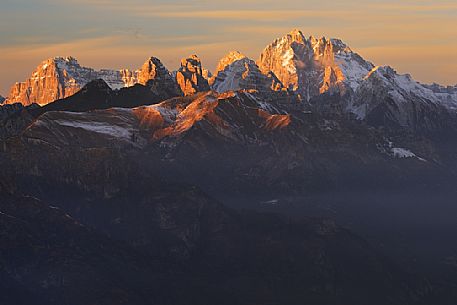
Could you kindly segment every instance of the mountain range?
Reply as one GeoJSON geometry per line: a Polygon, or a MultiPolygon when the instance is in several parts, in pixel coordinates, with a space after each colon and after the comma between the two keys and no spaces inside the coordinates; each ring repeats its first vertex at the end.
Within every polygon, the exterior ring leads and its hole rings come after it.
{"type": "MultiPolygon", "coordinates": [[[[138,71],[98,71],[82,67],[72,58],[53,58],[40,65],[26,82],[16,84],[0,108],[0,227],[0,238],[9,251],[0,251],[0,296],[10,305],[32,300],[39,304],[130,304],[304,304],[456,304],[457,271],[447,263],[454,258],[453,242],[439,244],[445,252],[424,257],[425,264],[419,265],[421,251],[408,252],[422,245],[403,242],[387,251],[385,245],[393,244],[394,236],[378,240],[366,232],[376,232],[378,218],[390,224],[394,215],[362,217],[361,210],[351,211],[335,204],[342,196],[348,206],[366,192],[386,197],[386,193],[406,194],[410,201],[419,201],[422,193],[442,194],[455,199],[457,171],[457,87],[421,84],[389,67],[375,67],[337,39],[305,37],[301,31],[295,30],[267,45],[256,62],[235,50],[222,58],[213,74],[204,68],[196,54],[183,59],[178,70],[170,72],[157,58],[151,56],[138,71]],[[364,221],[363,229],[355,233],[334,221],[348,220],[348,226],[364,221]],[[326,217],[311,217],[314,204],[326,217]],[[446,276],[430,270],[445,270],[446,276]],[[332,200],[315,200],[325,195],[332,200]]],[[[452,226],[443,228],[452,236],[457,229],[452,226]]]]}
{"type": "Polygon", "coordinates": [[[377,90],[386,91],[375,93],[383,95],[383,99],[429,101],[453,110],[457,103],[457,86],[424,85],[413,80],[410,75],[399,75],[390,67],[375,66],[351,50],[345,43],[338,39],[316,38],[312,36],[307,39],[300,30],[294,30],[281,38],[277,39],[265,48],[256,63],[237,51],[231,52],[221,59],[214,74],[203,68],[200,59],[195,55],[183,59],[179,70],[170,73],[157,58],[151,57],[136,71],[123,70],[117,71],[105,69],[99,71],[89,68],[83,67],[72,57],[57,57],[43,61],[26,81],[17,83],[11,89],[5,103],[9,104],[19,102],[25,105],[35,103],[43,105],[72,95],[92,80],[102,79],[113,89],[128,87],[138,83],[144,85],[148,80],[165,75],[170,75],[186,94],[209,90],[208,81],[212,90],[220,92],[243,89],[256,89],[287,90],[297,93],[301,100],[308,101],[317,96],[327,93],[337,93],[345,97],[345,107],[347,111],[363,118],[376,108],[375,101],[363,102],[359,101],[377,90]],[[190,86],[195,89],[189,91],[190,86]]]}

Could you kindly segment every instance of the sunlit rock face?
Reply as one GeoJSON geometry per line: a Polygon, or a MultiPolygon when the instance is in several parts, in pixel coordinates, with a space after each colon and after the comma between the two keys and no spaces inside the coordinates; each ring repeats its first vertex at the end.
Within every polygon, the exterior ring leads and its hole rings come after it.
{"type": "MultiPolygon", "coordinates": [[[[362,58],[339,39],[305,37],[301,31],[294,30],[280,38],[275,40],[263,50],[257,63],[237,51],[231,52],[221,59],[214,74],[203,68],[200,60],[195,54],[182,60],[180,68],[171,74],[156,56],[148,58],[141,68],[135,71],[125,70],[96,70],[80,66],[76,59],[69,57],[58,57],[42,62],[25,82],[17,83],[12,87],[8,97],[2,104],[13,104],[18,102],[26,106],[36,103],[43,106],[56,100],[68,97],[76,93],[88,83],[97,79],[102,79],[114,90],[141,84],[151,91],[155,102],[159,99],[163,100],[175,96],[190,95],[212,89],[217,92],[244,90],[254,90],[268,95],[276,91],[287,91],[287,95],[280,95],[275,97],[285,99],[292,94],[301,100],[318,106],[318,111],[326,109],[342,111],[362,120],[378,123],[387,119],[398,127],[416,128],[421,121],[431,122],[430,113],[441,112],[443,107],[454,112],[457,108],[457,87],[444,87],[437,85],[424,85],[417,82],[408,75],[400,75],[389,67],[377,67],[362,58]],[[329,95],[335,100],[329,104],[329,95]]],[[[138,97],[131,96],[132,101],[138,97]]]]}
{"type": "Polygon", "coordinates": [[[136,71],[137,82],[141,84],[146,85],[149,80],[156,79],[162,79],[173,80],[169,72],[158,58],[154,57],[150,57],[150,58],[146,60],[140,69],[136,71]]]}
{"type": "Polygon", "coordinates": [[[137,79],[137,83],[147,86],[152,93],[158,96],[162,96],[164,100],[172,96],[182,95],[182,92],[169,70],[165,67],[159,59],[155,57],[150,57],[143,65],[140,69],[136,71],[137,79]]]}
{"type": "MultiPolygon", "coordinates": [[[[185,136],[189,136],[197,129],[219,140],[241,142],[252,137],[251,141],[268,136],[271,131],[286,130],[291,123],[291,116],[279,110],[248,92],[235,92],[217,93],[213,91],[207,91],[184,97],[176,97],[156,104],[127,109],[116,108],[86,112],[50,111],[43,114],[30,126],[28,134],[32,136],[46,137],[50,144],[60,145],[68,141],[68,137],[85,138],[91,145],[100,146],[108,145],[131,146],[141,147],[147,144],[162,141],[172,143],[185,136]],[[249,130],[249,134],[244,134],[245,130],[249,130]]],[[[61,103],[62,106],[71,106],[73,101],[80,93],[67,99],[67,103],[61,103]]]]}
{"type": "Polygon", "coordinates": [[[69,57],[55,57],[42,62],[25,82],[19,82],[13,85],[7,98],[5,103],[10,104],[19,102],[26,106],[35,103],[41,105],[47,104],[55,100],[67,97],[79,91],[84,85],[93,80],[98,79],[103,79],[111,88],[116,89],[132,85],[136,82],[134,73],[128,70],[117,71],[104,69],[99,71],[89,68],[81,66],[75,58],[69,57]]]}
{"type": "Polygon", "coordinates": [[[202,76],[208,81],[212,78],[213,74],[212,76],[212,72],[207,69],[203,68],[202,71],[202,76]]]}
{"type": "Polygon", "coordinates": [[[260,91],[275,90],[280,90],[283,88],[282,84],[272,72],[270,71],[264,74],[260,70],[256,63],[238,51],[232,51],[220,60],[215,74],[210,81],[212,89],[218,92],[224,92],[232,90],[248,89],[252,89],[260,91]]]}
{"type": "Polygon", "coordinates": [[[339,39],[316,38],[312,37],[306,38],[300,30],[294,30],[281,38],[277,39],[263,50],[257,63],[260,69],[264,73],[273,72],[285,87],[300,94],[304,100],[308,100],[314,96],[328,92],[338,92],[343,95],[348,90],[354,90],[362,79],[374,66],[370,63],[364,60],[350,49],[350,48],[339,39]]]}
{"type": "Polygon", "coordinates": [[[133,71],[126,69],[118,70],[120,71],[104,69],[97,71],[91,68],[82,67],[74,57],[55,57],[42,62],[25,82],[19,82],[13,85],[7,98],[4,102],[6,104],[21,103],[25,106],[35,103],[41,105],[45,105],[56,100],[68,97],[74,94],[84,87],[88,83],[97,79],[103,79],[111,89],[119,89],[132,86],[138,83],[145,85],[151,80],[155,80],[170,87],[174,81],[168,70],[164,66],[159,59],[152,57],[147,60],[140,69],[133,71]]]}
{"type": "MultiPolygon", "coordinates": [[[[123,69],[119,71],[121,76],[122,84],[123,82],[125,87],[130,87],[136,84],[137,82],[137,80],[136,71],[132,71],[127,69],[123,69]]],[[[117,88],[112,88],[115,89],[117,88]]]]}
{"type": "Polygon", "coordinates": [[[181,60],[181,65],[180,69],[176,72],[176,81],[181,89],[184,95],[190,95],[194,94],[198,92],[207,91],[210,89],[207,78],[208,77],[208,73],[207,69],[204,76],[201,61],[196,55],[192,55],[189,57],[181,60]]]}
{"type": "Polygon", "coordinates": [[[423,129],[429,130],[437,128],[440,123],[434,116],[440,115],[447,110],[455,111],[457,107],[457,96],[455,88],[420,84],[409,75],[400,75],[390,67],[376,67],[351,50],[345,43],[338,39],[316,38],[312,36],[306,38],[300,30],[294,30],[281,38],[277,39],[263,50],[257,63],[262,73],[273,73],[288,90],[297,94],[301,100],[307,101],[316,106],[316,110],[335,111],[348,113],[361,120],[365,120],[369,123],[376,126],[383,125],[394,128],[423,129]]]}

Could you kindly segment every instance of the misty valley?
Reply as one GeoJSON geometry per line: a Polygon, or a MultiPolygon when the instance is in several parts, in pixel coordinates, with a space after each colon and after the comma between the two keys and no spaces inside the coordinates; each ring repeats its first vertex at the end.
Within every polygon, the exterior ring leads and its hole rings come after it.
{"type": "Polygon", "coordinates": [[[211,73],[196,54],[182,59],[177,71],[170,71],[157,57],[149,57],[137,71],[83,68],[74,57],[56,57],[43,61],[25,81],[16,83],[0,105],[0,304],[11,305],[215,304],[412,305],[455,305],[457,301],[457,86],[424,85],[388,66],[377,66],[364,59],[341,40],[305,36],[300,30],[293,30],[265,47],[256,62],[236,50],[228,53],[211,73]]]}

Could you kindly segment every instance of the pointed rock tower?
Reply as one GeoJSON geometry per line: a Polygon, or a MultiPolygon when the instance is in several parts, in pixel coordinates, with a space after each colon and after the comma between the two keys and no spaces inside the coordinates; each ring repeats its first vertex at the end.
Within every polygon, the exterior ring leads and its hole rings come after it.
{"type": "Polygon", "coordinates": [[[162,63],[157,57],[151,57],[147,59],[140,69],[136,71],[136,75],[137,83],[144,85],[150,88],[156,95],[161,96],[175,96],[182,95],[182,91],[179,87],[169,71],[162,63]]]}
{"type": "Polygon", "coordinates": [[[197,55],[192,55],[188,57],[181,60],[181,65],[180,69],[176,72],[176,81],[184,95],[190,95],[194,94],[198,92],[209,91],[210,89],[208,81],[204,76],[201,61],[197,55]]]}

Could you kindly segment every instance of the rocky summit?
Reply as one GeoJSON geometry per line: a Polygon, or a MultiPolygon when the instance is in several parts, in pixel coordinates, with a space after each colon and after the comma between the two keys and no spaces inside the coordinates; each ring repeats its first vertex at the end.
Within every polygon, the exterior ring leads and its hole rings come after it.
{"type": "Polygon", "coordinates": [[[263,50],[257,63],[263,73],[273,72],[286,87],[298,92],[304,99],[309,100],[313,97],[328,92],[333,93],[337,92],[343,95],[346,91],[355,89],[357,85],[369,72],[374,66],[370,63],[364,60],[350,49],[350,48],[339,39],[316,38],[312,36],[306,38],[301,31],[295,30],[281,38],[277,39],[263,50]]]}
{"type": "Polygon", "coordinates": [[[212,89],[218,92],[234,91],[242,89],[252,89],[264,92],[281,90],[283,87],[281,82],[276,78],[274,74],[270,72],[265,74],[261,72],[255,62],[238,51],[232,51],[223,58],[220,61],[214,75],[210,81],[212,89]]]}
{"type": "Polygon", "coordinates": [[[21,103],[26,106],[35,103],[42,106],[59,99],[65,98],[74,94],[84,87],[88,83],[97,79],[101,79],[105,81],[111,89],[119,89],[132,86],[138,83],[146,85],[148,81],[153,80],[160,82],[166,82],[168,86],[174,86],[174,82],[169,72],[157,58],[152,57],[145,61],[141,68],[135,71],[131,71],[127,69],[117,71],[113,70],[103,69],[99,71],[81,66],[75,58],[71,57],[56,57],[42,62],[25,82],[19,82],[14,85],[4,103],[6,104],[21,103]]]}
{"type": "Polygon", "coordinates": [[[198,92],[208,91],[210,89],[207,78],[209,74],[204,75],[200,59],[195,55],[190,56],[181,60],[181,65],[180,69],[176,72],[176,81],[180,87],[184,95],[190,95],[194,94],[198,92]]]}
{"type": "Polygon", "coordinates": [[[70,96],[77,92],[86,84],[91,81],[99,78],[103,79],[114,88],[119,88],[133,85],[135,81],[132,73],[127,70],[116,71],[112,70],[104,70],[96,71],[93,69],[80,66],[77,60],[72,57],[55,57],[42,62],[32,73],[31,77],[24,82],[19,82],[14,84],[6,100],[8,104],[19,102],[26,106],[35,103],[40,105],[44,105],[53,101],[70,96]]]}

